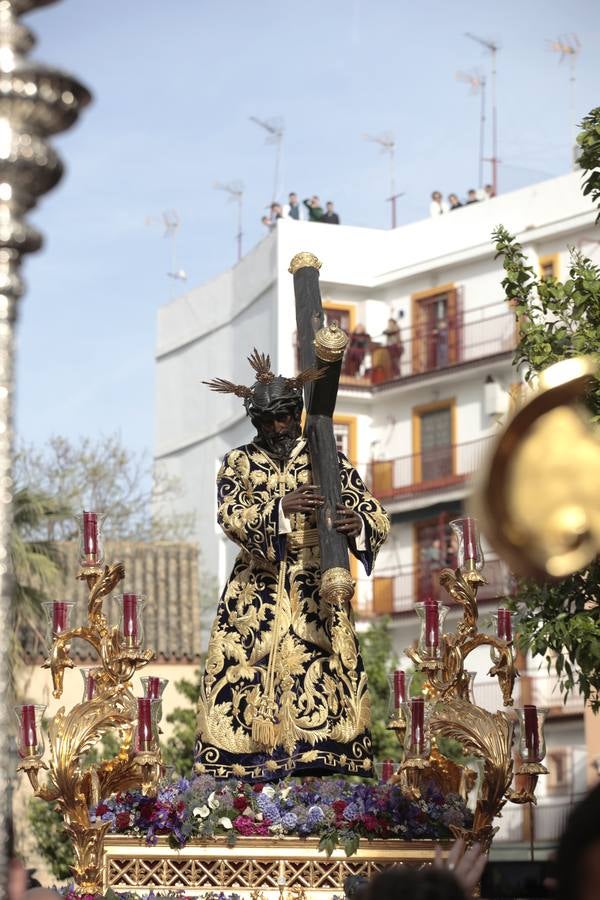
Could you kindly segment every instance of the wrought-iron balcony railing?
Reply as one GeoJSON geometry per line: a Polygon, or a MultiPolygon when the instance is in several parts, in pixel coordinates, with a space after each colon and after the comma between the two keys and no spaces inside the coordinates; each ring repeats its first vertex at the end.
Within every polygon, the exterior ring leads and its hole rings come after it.
{"type": "Polygon", "coordinates": [[[426,492],[447,489],[464,483],[480,466],[493,436],[486,436],[472,441],[425,450],[421,452],[387,460],[373,460],[367,467],[367,481],[372,492],[378,499],[385,500],[408,498],[426,492]]]}
{"type": "Polygon", "coordinates": [[[462,365],[512,351],[516,341],[515,314],[502,303],[496,303],[459,313],[445,322],[399,329],[399,341],[389,344],[384,335],[366,342],[365,347],[352,352],[352,341],[346,353],[341,379],[341,385],[356,386],[389,385],[407,378],[462,365]]]}
{"type": "MultiPolygon", "coordinates": [[[[444,565],[435,566],[429,564],[424,566],[413,566],[387,572],[384,570],[372,578],[371,591],[365,582],[365,589],[361,591],[360,578],[356,612],[358,616],[368,618],[379,615],[396,615],[409,613],[414,610],[414,603],[431,596],[442,601],[448,595],[439,587],[438,575],[444,565]]],[[[514,590],[514,578],[503,561],[496,558],[487,558],[483,573],[488,583],[480,588],[478,594],[478,602],[498,600],[511,595],[514,590]]]]}

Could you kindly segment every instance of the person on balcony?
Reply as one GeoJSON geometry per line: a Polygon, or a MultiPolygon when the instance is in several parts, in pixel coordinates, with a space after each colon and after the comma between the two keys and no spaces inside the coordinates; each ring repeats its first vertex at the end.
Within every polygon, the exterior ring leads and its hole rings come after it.
{"type": "Polygon", "coordinates": [[[400,376],[400,365],[401,357],[404,351],[400,328],[398,322],[393,318],[389,318],[387,326],[383,333],[386,337],[386,344],[389,357],[391,374],[394,378],[400,376]]]}
{"type": "Polygon", "coordinates": [[[344,357],[343,374],[353,377],[357,377],[364,362],[366,355],[370,348],[371,342],[371,338],[363,324],[359,323],[350,335],[349,343],[344,357]]]}

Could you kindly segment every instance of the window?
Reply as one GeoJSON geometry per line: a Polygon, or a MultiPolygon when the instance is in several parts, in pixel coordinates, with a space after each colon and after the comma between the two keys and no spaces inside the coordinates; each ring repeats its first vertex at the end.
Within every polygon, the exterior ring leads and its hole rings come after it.
{"type": "Polygon", "coordinates": [[[454,401],[443,401],[443,402],[415,408],[413,412],[413,446],[414,450],[413,479],[415,483],[442,481],[451,478],[454,474],[454,401]]]}
{"type": "Polygon", "coordinates": [[[547,789],[552,792],[559,793],[563,793],[570,790],[571,785],[572,775],[571,771],[572,767],[572,756],[569,748],[557,748],[547,753],[547,765],[549,773],[547,780],[547,789]]]}
{"type": "Polygon", "coordinates": [[[341,452],[350,460],[354,466],[357,462],[356,453],[356,418],[353,416],[343,416],[335,415],[333,421],[333,427],[337,450],[341,452]]]}
{"type": "Polygon", "coordinates": [[[446,567],[455,568],[457,563],[456,554],[456,542],[448,523],[461,515],[459,510],[442,512],[438,517],[414,523],[415,596],[417,600],[422,601],[428,597],[433,597],[437,599],[440,591],[438,577],[440,570],[446,567]]]}
{"type": "Polygon", "coordinates": [[[340,328],[348,334],[352,333],[355,327],[356,311],[354,306],[335,303],[332,301],[324,301],[323,306],[326,324],[336,323],[340,328]]]}
{"type": "Polygon", "coordinates": [[[451,285],[446,288],[441,288],[432,293],[413,295],[413,372],[424,372],[447,367],[458,361],[458,335],[457,290],[451,285]]]}
{"type": "Polygon", "coordinates": [[[559,254],[539,256],[539,276],[542,281],[546,281],[550,279],[558,279],[559,275],[559,254]]]}

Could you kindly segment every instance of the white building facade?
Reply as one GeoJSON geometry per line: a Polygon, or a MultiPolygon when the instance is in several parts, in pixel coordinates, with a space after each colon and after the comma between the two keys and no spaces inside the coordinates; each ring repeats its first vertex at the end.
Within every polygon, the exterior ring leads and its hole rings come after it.
{"type": "MultiPolygon", "coordinates": [[[[322,262],[321,291],[327,316],[350,333],[364,325],[366,350],[347,361],[339,392],[335,423],[339,443],[393,518],[391,535],[377,562],[373,579],[357,575],[356,613],[361,619],[390,614],[399,653],[415,637],[414,601],[438,592],[436,573],[454,560],[448,522],[462,513],[471,477],[477,470],[519,379],[512,363],[516,334],[514,315],[502,292],[502,261],[495,260],[491,231],[501,223],[519,239],[534,269],[544,277],[566,278],[569,264],[567,246],[578,245],[587,253],[596,211],[580,194],[580,173],[576,172],[511,193],[389,231],[284,220],[235,267],[160,309],[157,349],[156,458],[182,484],[181,510],[194,510],[202,567],[223,584],[236,551],[216,526],[215,475],[224,452],[253,438],[253,429],[237,396],[215,394],[200,382],[217,376],[245,384],[253,381],[246,358],[253,348],[270,353],[274,371],[292,375],[296,370],[295,311],[290,259],[299,251],[312,251],[322,262]]],[[[568,749],[568,760],[554,765],[569,790],[583,790],[587,779],[582,704],[561,719],[557,746],[568,749]]],[[[511,590],[511,579],[503,564],[491,557],[485,571],[490,585],[482,592],[482,610],[511,590]]],[[[535,676],[525,689],[540,702],[552,687],[545,676],[535,676]]],[[[496,706],[493,686],[484,680],[476,687],[481,701],[496,706]]],[[[477,668],[484,674],[489,666],[483,658],[477,668]]]]}

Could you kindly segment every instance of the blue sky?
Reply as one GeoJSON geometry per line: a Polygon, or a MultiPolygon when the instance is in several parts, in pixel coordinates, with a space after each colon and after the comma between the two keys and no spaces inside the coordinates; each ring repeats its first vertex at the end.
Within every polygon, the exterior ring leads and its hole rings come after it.
{"type": "Polygon", "coordinates": [[[248,116],[285,118],[284,189],[334,199],[345,224],[387,227],[388,164],[376,147],[360,138],[363,133],[393,132],[397,142],[397,187],[407,192],[399,207],[400,223],[425,216],[432,188],[463,193],[477,182],[479,100],[455,76],[456,70],[487,69],[486,53],[463,36],[466,30],[499,41],[498,82],[500,189],[505,191],[567,171],[569,155],[569,66],[548,50],[546,40],[575,31],[583,46],[577,65],[576,118],[600,102],[600,7],[595,0],[506,0],[502,4],[469,0],[305,0],[301,3],[284,0],[67,0],[25,17],[39,38],[36,58],[70,71],[93,91],[95,100],[76,128],[55,141],[68,167],[60,187],[43,199],[31,218],[46,235],[45,250],[25,262],[29,289],[21,304],[18,343],[17,428],[21,438],[41,444],[53,433],[71,437],[118,431],[131,449],[152,451],[154,436],[154,357],[156,310],[176,294],[178,284],[167,277],[171,253],[159,225],[147,225],[146,219],[172,207],[179,212],[178,259],[194,287],[235,261],[235,209],[212,183],[240,179],[246,184],[244,232],[247,249],[262,236],[261,216],[272,191],[274,150],[248,116]]]}

